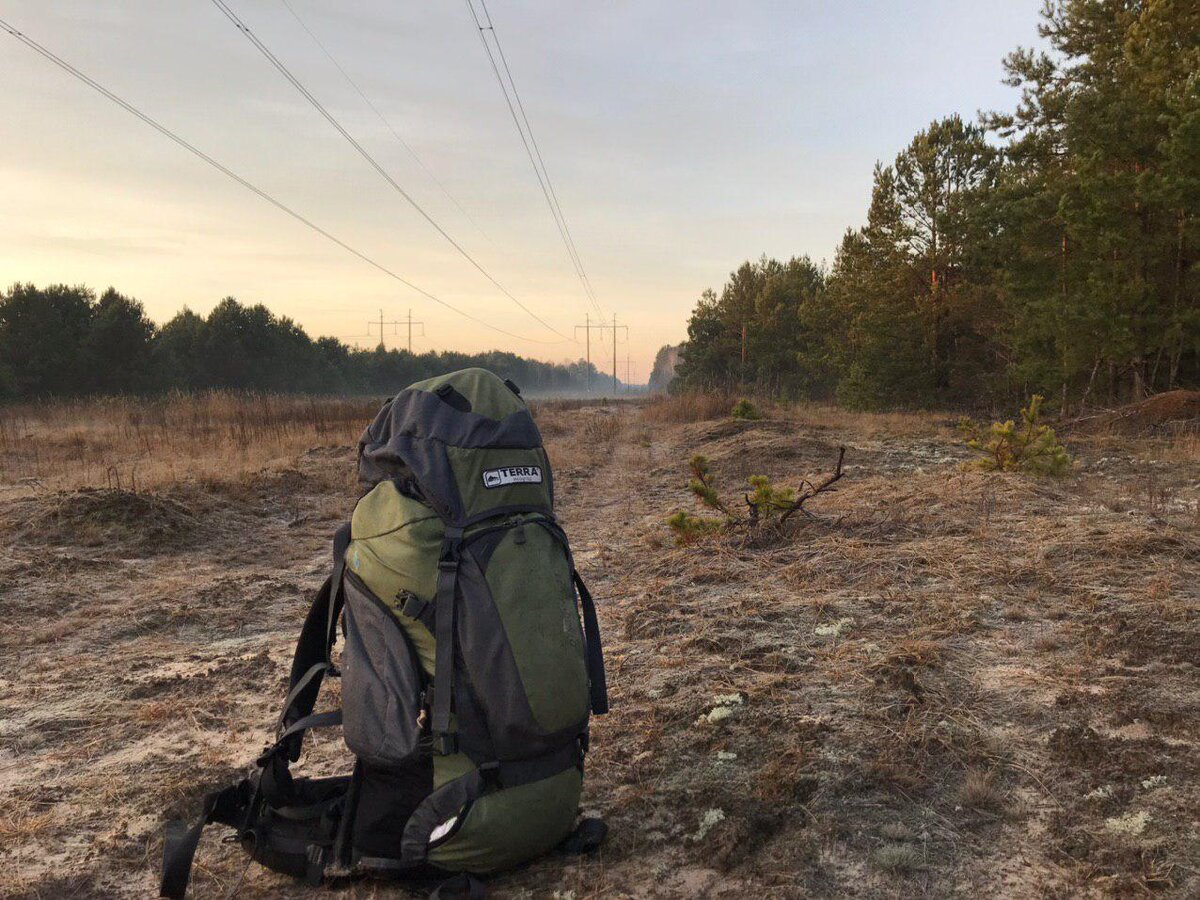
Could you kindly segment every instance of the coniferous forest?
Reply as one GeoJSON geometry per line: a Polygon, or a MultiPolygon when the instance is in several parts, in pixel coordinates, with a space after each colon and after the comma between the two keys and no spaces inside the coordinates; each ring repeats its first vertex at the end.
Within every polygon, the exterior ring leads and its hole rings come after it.
{"type": "MultiPolygon", "coordinates": [[[[586,363],[551,364],[499,351],[473,354],[450,351],[413,354],[400,350],[355,350],[333,337],[310,338],[293,320],[275,315],[262,305],[247,306],[227,297],[205,317],[185,309],[160,328],[147,317],[141,304],[110,288],[98,297],[85,287],[51,286],[44,288],[19,284],[0,294],[0,400],[95,394],[152,394],[175,390],[238,389],[275,392],[389,394],[417,380],[464,367],[485,366],[530,393],[586,391],[589,375],[586,363]]],[[[610,384],[592,368],[593,384],[610,384]]]]}
{"type": "Polygon", "coordinates": [[[877,165],[865,225],[848,230],[828,267],[801,256],[784,262],[766,258],[741,264],[720,292],[705,291],[691,314],[674,389],[735,388],[834,400],[859,408],[988,403],[1040,392],[1067,408],[1200,384],[1200,276],[1196,264],[1200,233],[1200,4],[1180,0],[1054,0],[1041,11],[1042,50],[1017,49],[1004,60],[1007,83],[1021,92],[1015,110],[983,113],[974,123],[954,115],[929,123],[890,163],[877,165]]]}

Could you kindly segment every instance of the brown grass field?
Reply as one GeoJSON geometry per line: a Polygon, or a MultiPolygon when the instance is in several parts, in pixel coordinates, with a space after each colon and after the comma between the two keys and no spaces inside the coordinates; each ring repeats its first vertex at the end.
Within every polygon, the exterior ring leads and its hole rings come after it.
{"type": "MultiPolygon", "coordinates": [[[[727,398],[633,404],[542,403],[536,411],[555,467],[561,516],[601,608],[614,712],[595,722],[584,809],[605,815],[612,830],[603,851],[589,858],[550,857],[491,881],[497,897],[1200,897],[1200,446],[1196,419],[1130,430],[1121,417],[1079,423],[1064,435],[1076,469],[1060,480],[969,471],[949,414],[854,414],[822,407],[773,406],[761,422],[729,419],[727,398]],[[753,473],[792,483],[826,473],[844,444],[847,476],[781,531],[725,533],[679,548],[663,522],[672,511],[695,507],[686,487],[686,459],[703,452],[730,495],[753,473]]],[[[0,410],[0,760],[0,897],[153,896],[164,820],[194,813],[203,792],[241,775],[270,736],[302,617],[328,566],[328,538],[356,501],[352,445],[376,407],[375,401],[213,396],[82,402],[0,410]]],[[[194,897],[326,896],[253,865],[214,828],[202,842],[193,879],[194,897]]],[[[324,775],[347,770],[347,753],[335,733],[311,741],[299,771],[324,775]]],[[[409,896],[403,885],[364,881],[333,886],[335,897],[409,896]]]]}

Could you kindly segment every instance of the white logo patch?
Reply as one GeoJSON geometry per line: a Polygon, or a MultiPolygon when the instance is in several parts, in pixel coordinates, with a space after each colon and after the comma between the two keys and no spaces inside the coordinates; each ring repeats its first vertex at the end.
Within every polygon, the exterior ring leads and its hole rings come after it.
{"type": "Polygon", "coordinates": [[[484,487],[490,489],[512,484],[540,484],[543,480],[541,467],[536,466],[512,466],[486,470],[482,473],[484,487]]]}

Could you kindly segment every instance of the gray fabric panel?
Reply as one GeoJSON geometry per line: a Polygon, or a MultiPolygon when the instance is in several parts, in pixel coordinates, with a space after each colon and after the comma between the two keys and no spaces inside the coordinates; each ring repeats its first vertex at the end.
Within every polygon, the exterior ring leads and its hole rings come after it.
{"type": "Polygon", "coordinates": [[[460,601],[457,606],[458,642],[472,690],[482,707],[496,758],[503,760],[530,758],[558,750],[586,728],[586,720],[554,733],[544,732],[536,723],[498,611],[472,548],[465,553],[459,571],[460,601]]]}
{"type": "Polygon", "coordinates": [[[436,827],[456,815],[465,805],[482,795],[484,782],[478,770],[473,770],[467,774],[451,781],[431,793],[414,811],[405,828],[401,844],[401,862],[407,865],[417,865],[426,860],[430,835],[436,827]]]}
{"type": "Polygon", "coordinates": [[[359,440],[359,478],[370,484],[401,474],[408,459],[394,444],[397,439],[406,437],[418,442],[433,441],[464,448],[534,448],[542,446],[541,436],[528,410],[517,411],[498,421],[475,413],[456,410],[433,393],[406,388],[381,410],[359,440]]]}
{"type": "Polygon", "coordinates": [[[463,505],[452,469],[444,445],[435,441],[424,441],[401,434],[392,436],[377,452],[363,451],[360,443],[359,474],[360,482],[373,485],[394,475],[393,470],[402,470],[415,479],[424,498],[439,516],[449,522],[458,522],[463,516],[463,505]]]}
{"type": "Polygon", "coordinates": [[[417,662],[397,621],[377,603],[355,577],[347,576],[345,580],[346,598],[344,617],[346,636],[343,663],[342,693],[345,743],[358,757],[372,765],[393,766],[410,759],[418,751],[421,678],[417,662]]]}

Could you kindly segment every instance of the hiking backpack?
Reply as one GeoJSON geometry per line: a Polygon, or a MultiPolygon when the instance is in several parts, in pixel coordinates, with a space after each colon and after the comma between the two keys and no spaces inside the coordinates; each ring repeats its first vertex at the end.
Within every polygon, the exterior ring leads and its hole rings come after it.
{"type": "Polygon", "coordinates": [[[317,593],[298,640],[276,741],[259,757],[257,774],[206,798],[201,819],[190,829],[178,821],[167,825],[161,888],[164,897],[183,897],[202,828],[213,820],[230,826],[253,860],[318,885],[325,876],[365,873],[449,872],[474,893],[475,877],[520,864],[560,846],[577,851],[597,846],[606,829],[598,819],[576,825],[590,715],[608,711],[598,623],[592,599],[574,565],[566,536],[553,515],[553,479],[540,434],[516,386],[483,369],[469,369],[415,383],[385,404],[358,443],[358,475],[366,491],[334,541],[333,572],[317,593]],[[288,765],[298,759],[306,730],[340,724],[355,763],[351,774],[328,778],[293,778],[288,765]],[[341,677],[341,710],[313,713],[322,681],[341,677]],[[345,643],[336,664],[332,652],[339,619],[345,643]]]}

